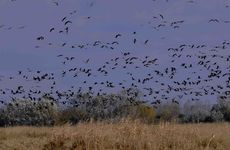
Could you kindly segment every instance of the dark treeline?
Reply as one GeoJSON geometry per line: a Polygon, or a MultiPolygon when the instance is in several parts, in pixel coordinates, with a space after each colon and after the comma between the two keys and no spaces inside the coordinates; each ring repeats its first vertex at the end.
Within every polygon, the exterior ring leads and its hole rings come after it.
{"type": "Polygon", "coordinates": [[[54,102],[52,98],[44,96],[38,101],[34,101],[23,99],[13,100],[0,108],[0,126],[13,126],[17,125],[40,126],[47,126],[60,125],[68,123],[73,125],[80,122],[97,121],[103,121],[116,122],[122,119],[126,119],[127,118],[135,120],[140,120],[146,123],[171,122],[186,123],[213,122],[230,122],[230,98],[223,96],[218,97],[217,103],[213,104],[209,104],[198,101],[189,101],[180,105],[175,102],[171,102],[159,103],[155,105],[150,105],[143,101],[137,93],[139,93],[137,89],[132,89],[134,95],[130,94],[131,92],[127,93],[125,90],[115,94],[109,94],[97,96],[94,96],[89,93],[83,93],[73,96],[64,106],[54,102]]]}

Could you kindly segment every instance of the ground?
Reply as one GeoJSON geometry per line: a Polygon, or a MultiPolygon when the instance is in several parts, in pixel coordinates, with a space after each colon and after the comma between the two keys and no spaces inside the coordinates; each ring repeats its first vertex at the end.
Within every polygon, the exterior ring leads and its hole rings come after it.
{"type": "Polygon", "coordinates": [[[227,150],[230,146],[230,124],[226,123],[210,124],[183,124],[163,123],[155,125],[143,124],[139,122],[127,121],[117,123],[84,123],[73,126],[68,125],[52,127],[9,127],[0,129],[0,149],[9,150],[13,149],[16,150],[32,149],[34,150],[38,149],[55,150],[64,150],[73,149],[82,150],[86,149],[93,150],[122,149],[126,150],[133,149],[140,150],[149,149],[165,150],[169,149],[184,150],[203,150],[214,149],[227,150]]]}

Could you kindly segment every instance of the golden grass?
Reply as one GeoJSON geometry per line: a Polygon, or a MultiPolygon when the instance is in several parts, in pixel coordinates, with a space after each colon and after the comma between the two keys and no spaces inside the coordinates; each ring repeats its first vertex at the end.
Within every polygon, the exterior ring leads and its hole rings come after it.
{"type": "Polygon", "coordinates": [[[226,150],[230,149],[230,124],[225,123],[215,124],[168,124],[150,125],[132,121],[125,121],[118,123],[83,123],[76,126],[69,126],[67,125],[59,127],[20,127],[0,128],[0,149],[7,150],[15,149],[16,150],[34,150],[38,149],[51,150],[108,150],[116,149],[123,150],[172,150],[210,150],[215,149],[222,150],[226,150]]]}

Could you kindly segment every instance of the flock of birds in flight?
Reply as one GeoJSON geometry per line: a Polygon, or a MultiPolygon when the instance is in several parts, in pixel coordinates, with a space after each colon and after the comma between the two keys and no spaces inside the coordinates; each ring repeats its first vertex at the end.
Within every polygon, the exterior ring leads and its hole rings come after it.
{"type": "MultiPolygon", "coordinates": [[[[159,58],[150,56],[146,56],[142,57],[133,55],[132,52],[121,52],[120,55],[110,58],[103,64],[97,68],[91,66],[90,64],[95,62],[89,58],[83,61],[76,56],[68,56],[63,53],[56,56],[57,61],[59,61],[63,69],[57,72],[45,72],[41,70],[34,70],[30,69],[18,71],[15,76],[1,76],[0,80],[23,80],[36,85],[27,89],[24,85],[19,85],[11,89],[5,88],[0,89],[0,96],[8,95],[13,100],[20,98],[29,99],[33,101],[40,100],[42,95],[48,97],[54,101],[63,104],[67,104],[69,100],[76,95],[80,95],[85,92],[98,96],[103,95],[107,95],[109,90],[114,89],[121,89],[126,91],[128,96],[133,97],[139,96],[138,92],[133,93],[133,89],[141,89],[141,99],[146,102],[156,106],[163,101],[171,101],[178,104],[181,99],[190,99],[194,101],[200,100],[204,96],[221,95],[223,99],[230,95],[230,41],[222,41],[219,45],[213,46],[204,43],[199,45],[193,44],[181,44],[176,47],[167,48],[168,54],[168,62],[166,66],[162,65],[159,58]],[[59,79],[69,79],[75,81],[67,90],[60,89],[59,79]],[[120,81],[115,81],[110,78],[119,73],[121,77],[120,81]],[[42,84],[48,84],[48,90],[42,90],[42,84]],[[185,78],[181,77],[185,71],[189,73],[185,78]],[[80,59],[82,63],[77,63],[80,59]],[[141,76],[137,72],[142,72],[141,76]]],[[[81,44],[71,44],[64,42],[58,45],[65,48],[66,47],[80,49],[86,49],[90,47],[103,49],[116,50],[120,43],[124,35],[116,32],[110,42],[104,42],[99,40],[81,44]]],[[[173,29],[179,29],[186,21],[182,19],[180,20],[168,21],[163,14],[156,14],[149,23],[155,30],[159,30],[165,27],[169,27],[173,29]]],[[[60,19],[63,28],[52,27],[48,29],[49,34],[55,33],[68,35],[71,31],[73,22],[70,17],[77,14],[76,9],[60,19]]],[[[134,31],[129,34],[133,45],[140,43],[147,46],[150,41],[149,39],[141,40],[137,39],[138,31],[134,31]]],[[[35,38],[39,42],[35,47],[40,49],[39,43],[45,41],[51,47],[54,43],[49,42],[47,36],[40,35],[35,38]]],[[[215,18],[208,20],[208,23],[230,23],[230,22],[215,18]]],[[[4,25],[0,25],[0,29],[12,30],[14,27],[8,27],[4,25]]],[[[60,5],[58,1],[52,1],[56,6],[60,5]]],[[[0,103],[4,104],[8,101],[1,99],[0,103]]],[[[84,19],[90,20],[93,16],[89,16],[84,19]]],[[[21,26],[16,29],[23,29],[27,26],[21,26]]],[[[94,3],[90,3],[90,7],[93,7],[94,3]]],[[[195,3],[195,1],[187,1],[190,3],[195,3]]]]}

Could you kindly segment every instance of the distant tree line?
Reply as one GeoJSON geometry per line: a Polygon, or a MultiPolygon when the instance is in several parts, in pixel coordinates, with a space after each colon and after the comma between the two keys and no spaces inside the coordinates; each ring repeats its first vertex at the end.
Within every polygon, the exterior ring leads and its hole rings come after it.
{"type": "Polygon", "coordinates": [[[172,102],[168,102],[162,103],[154,107],[142,101],[137,93],[138,91],[132,92],[136,95],[128,94],[125,90],[116,94],[112,94],[93,96],[89,93],[83,93],[76,95],[69,100],[65,107],[60,106],[49,98],[44,96],[40,101],[33,101],[25,99],[21,100],[13,100],[0,108],[0,126],[16,126],[20,125],[35,126],[49,126],[66,124],[66,123],[74,125],[80,122],[97,121],[103,121],[116,122],[122,119],[126,119],[127,118],[135,120],[140,120],[146,123],[171,122],[188,123],[211,122],[230,122],[230,98],[222,96],[219,97],[216,104],[208,104],[199,101],[191,102],[187,102],[182,105],[172,102]]]}

